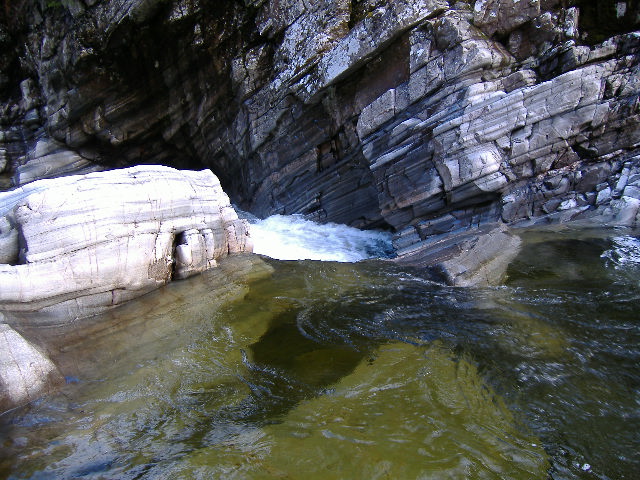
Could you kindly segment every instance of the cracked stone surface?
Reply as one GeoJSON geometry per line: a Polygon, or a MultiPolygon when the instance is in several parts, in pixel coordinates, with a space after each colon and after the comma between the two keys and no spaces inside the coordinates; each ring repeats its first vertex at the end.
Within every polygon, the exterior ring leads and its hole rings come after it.
{"type": "Polygon", "coordinates": [[[3,310],[51,312],[71,319],[97,313],[150,291],[174,278],[184,278],[215,266],[217,260],[229,254],[252,250],[246,221],[240,220],[215,176],[209,170],[182,171],[160,166],[139,166],[123,169],[37,181],[11,191],[0,193],[1,255],[4,263],[0,264],[0,306],[3,310]]]}

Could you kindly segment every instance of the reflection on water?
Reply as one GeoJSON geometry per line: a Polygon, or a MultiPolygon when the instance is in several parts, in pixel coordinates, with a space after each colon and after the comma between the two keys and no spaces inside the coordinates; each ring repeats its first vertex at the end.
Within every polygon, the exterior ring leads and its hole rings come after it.
{"type": "Polygon", "coordinates": [[[524,250],[510,268],[508,285],[485,289],[459,289],[433,284],[417,271],[377,260],[357,263],[258,261],[229,263],[228,272],[245,272],[226,282],[202,276],[187,280],[97,320],[85,333],[99,332],[98,340],[74,339],[61,357],[69,382],[61,393],[4,416],[0,428],[0,478],[84,478],[88,479],[215,478],[541,478],[634,478],[640,469],[636,446],[640,445],[640,334],[637,314],[640,301],[636,263],[622,261],[633,234],[593,232],[526,232],[524,250]]]}

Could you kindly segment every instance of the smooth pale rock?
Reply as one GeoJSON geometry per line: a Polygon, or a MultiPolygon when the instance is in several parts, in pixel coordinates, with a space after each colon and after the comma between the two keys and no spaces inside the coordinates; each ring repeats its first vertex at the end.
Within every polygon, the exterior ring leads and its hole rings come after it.
{"type": "Polygon", "coordinates": [[[4,317],[0,312],[0,414],[8,409],[33,401],[54,386],[63,382],[61,375],[48,357],[7,324],[3,323],[4,317]]]}
{"type": "Polygon", "coordinates": [[[181,171],[161,166],[141,166],[130,168],[35,182],[10,192],[0,193],[0,218],[13,229],[2,233],[3,258],[18,258],[18,264],[0,264],[0,306],[7,310],[45,310],[73,316],[84,316],[118,304],[147,292],[176,278],[183,278],[214,266],[217,259],[231,253],[252,250],[245,220],[239,220],[217,178],[209,171],[181,171]]]}

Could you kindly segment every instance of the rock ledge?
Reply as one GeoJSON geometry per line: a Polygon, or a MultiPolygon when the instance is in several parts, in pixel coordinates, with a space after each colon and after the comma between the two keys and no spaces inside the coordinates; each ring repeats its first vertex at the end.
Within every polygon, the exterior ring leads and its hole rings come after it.
{"type": "Polygon", "coordinates": [[[181,171],[161,166],[138,166],[131,168],[37,181],[9,192],[0,193],[0,306],[4,310],[52,312],[59,318],[74,318],[96,313],[148,292],[176,278],[184,278],[216,265],[216,260],[230,253],[252,250],[246,222],[238,218],[218,180],[210,171],[181,171]]]}

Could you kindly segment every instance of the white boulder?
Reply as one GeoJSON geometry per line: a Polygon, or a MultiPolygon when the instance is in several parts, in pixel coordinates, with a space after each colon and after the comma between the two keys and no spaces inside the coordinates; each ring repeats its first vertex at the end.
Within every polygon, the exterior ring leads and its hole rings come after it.
{"type": "Polygon", "coordinates": [[[75,317],[88,316],[148,292],[176,278],[184,278],[214,266],[217,259],[230,253],[252,251],[247,222],[239,219],[212,171],[181,171],[162,166],[137,166],[131,168],[37,181],[8,192],[0,192],[0,262],[0,309],[7,311],[43,311],[75,317]]]}
{"type": "Polygon", "coordinates": [[[63,382],[62,376],[48,357],[16,331],[7,324],[2,322],[4,318],[0,312],[0,413],[14,407],[36,399],[52,387],[63,382]]]}

